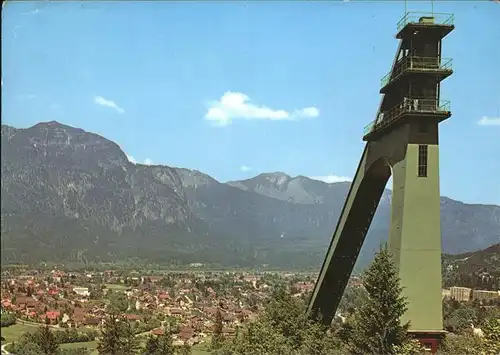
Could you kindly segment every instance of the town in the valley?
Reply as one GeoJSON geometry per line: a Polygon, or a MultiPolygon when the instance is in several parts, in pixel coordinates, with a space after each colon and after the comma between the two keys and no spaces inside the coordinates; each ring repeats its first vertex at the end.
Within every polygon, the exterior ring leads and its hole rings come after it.
{"type": "MultiPolygon", "coordinates": [[[[313,289],[316,275],[304,273],[221,271],[199,271],[195,266],[188,271],[160,271],[150,274],[133,270],[72,271],[56,269],[48,270],[31,270],[27,268],[7,268],[2,271],[1,291],[2,339],[4,344],[18,340],[23,333],[35,330],[42,325],[47,325],[55,331],[70,331],[81,335],[67,341],[83,341],[86,345],[94,343],[111,308],[117,311],[132,323],[137,336],[158,336],[167,332],[173,336],[173,345],[201,346],[209,342],[218,312],[222,315],[223,335],[229,338],[234,336],[245,323],[255,319],[270,295],[271,289],[280,284],[286,286],[293,297],[308,298],[313,289]],[[4,324],[5,315],[15,319],[9,324],[4,324]]],[[[454,286],[442,290],[443,302],[476,304],[486,309],[500,307],[500,291],[482,290],[454,286]]],[[[352,276],[350,280],[336,320],[342,322],[357,300],[352,299],[357,290],[363,290],[363,285],[360,277],[352,276]]],[[[481,336],[481,330],[471,325],[475,334],[481,336]]],[[[452,328],[453,319],[447,323],[445,318],[445,325],[452,328]]]]}

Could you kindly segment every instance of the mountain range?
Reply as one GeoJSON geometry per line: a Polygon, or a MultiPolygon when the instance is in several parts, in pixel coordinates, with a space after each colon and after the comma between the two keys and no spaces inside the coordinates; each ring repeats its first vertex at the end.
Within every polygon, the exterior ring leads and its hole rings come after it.
{"type": "MultiPolygon", "coordinates": [[[[265,264],[283,267],[319,268],[325,253],[349,188],[350,182],[326,183],[301,176],[293,177],[281,172],[265,173],[243,181],[220,182],[199,171],[160,165],[144,165],[130,162],[118,144],[98,135],[53,121],[40,123],[25,129],[1,125],[1,236],[2,262],[32,263],[49,260],[59,262],[89,262],[138,259],[168,264],[197,262],[235,266],[255,266],[265,264]]],[[[442,196],[441,209],[443,249],[445,253],[464,253],[485,248],[500,241],[500,208],[495,205],[467,204],[442,196]]],[[[365,265],[388,235],[391,191],[386,189],[358,260],[358,265],[365,265]]]]}

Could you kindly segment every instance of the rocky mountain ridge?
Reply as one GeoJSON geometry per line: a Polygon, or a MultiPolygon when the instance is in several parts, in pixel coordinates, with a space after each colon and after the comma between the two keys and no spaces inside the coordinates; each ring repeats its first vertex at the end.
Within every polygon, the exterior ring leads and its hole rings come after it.
{"type": "MultiPolygon", "coordinates": [[[[98,135],[52,121],[21,130],[2,124],[2,173],[1,194],[2,261],[75,260],[109,260],[132,257],[170,263],[196,261],[240,265],[319,266],[329,242],[349,187],[347,182],[329,184],[302,176],[292,177],[280,172],[262,174],[247,180],[222,183],[201,172],[159,165],[151,166],[131,163],[117,144],[98,135]]],[[[442,197],[443,249],[449,253],[466,252],[484,248],[500,240],[500,206],[466,204],[442,197]]],[[[359,259],[366,262],[388,233],[391,192],[386,190],[359,259]]]]}

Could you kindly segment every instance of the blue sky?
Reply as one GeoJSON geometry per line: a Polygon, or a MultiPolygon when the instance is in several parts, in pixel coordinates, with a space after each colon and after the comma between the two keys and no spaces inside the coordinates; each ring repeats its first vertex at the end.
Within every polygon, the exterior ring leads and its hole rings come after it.
{"type": "MultiPolygon", "coordinates": [[[[282,171],[294,176],[353,177],[364,144],[361,139],[364,126],[374,118],[380,99],[380,79],[390,68],[398,43],[394,37],[397,23],[404,11],[404,2],[331,1],[317,2],[90,2],[9,2],[2,12],[2,123],[26,128],[38,122],[54,120],[100,134],[116,142],[136,161],[197,169],[223,181],[247,178],[262,172],[282,171]]],[[[464,201],[500,204],[500,82],[498,34],[500,30],[500,4],[478,1],[450,1],[434,3],[434,11],[455,13],[456,30],[444,40],[444,56],[453,58],[455,74],[443,82],[441,98],[452,100],[453,117],[441,125],[441,194],[464,201]],[[477,124],[484,116],[488,125],[477,124]]],[[[408,3],[408,10],[431,10],[430,2],[408,3]]]]}

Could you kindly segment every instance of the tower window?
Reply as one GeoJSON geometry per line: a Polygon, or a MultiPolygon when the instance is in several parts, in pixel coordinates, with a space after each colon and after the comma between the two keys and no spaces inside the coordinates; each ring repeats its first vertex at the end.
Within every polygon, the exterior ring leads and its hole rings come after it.
{"type": "Polygon", "coordinates": [[[418,177],[427,177],[427,173],[428,153],[428,146],[426,145],[419,145],[418,154],[418,177]]]}

